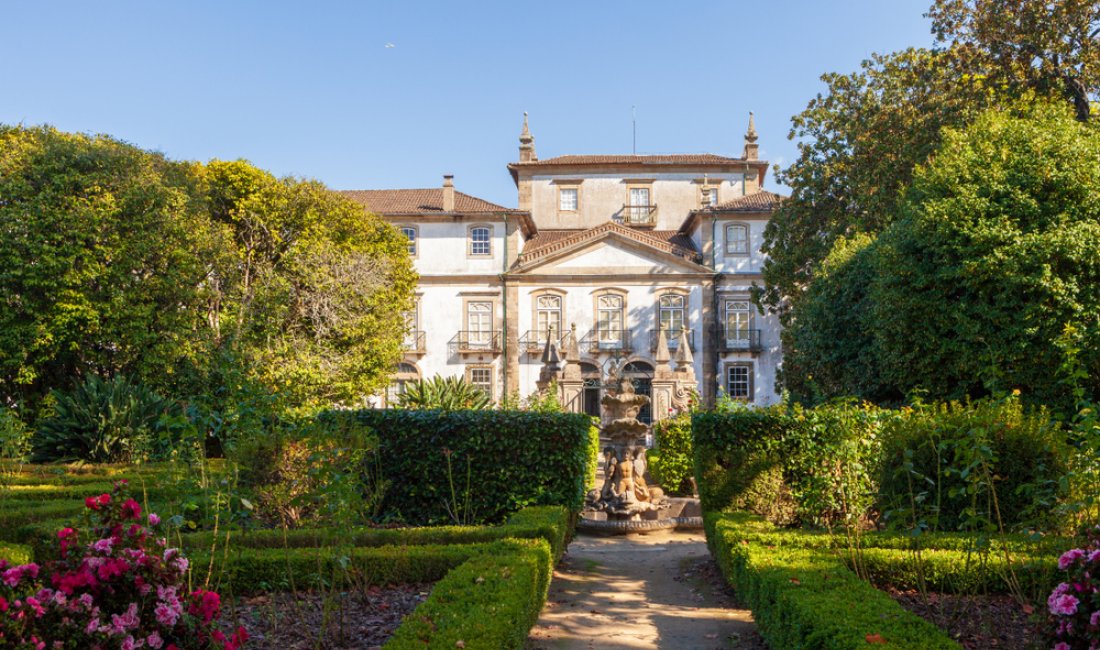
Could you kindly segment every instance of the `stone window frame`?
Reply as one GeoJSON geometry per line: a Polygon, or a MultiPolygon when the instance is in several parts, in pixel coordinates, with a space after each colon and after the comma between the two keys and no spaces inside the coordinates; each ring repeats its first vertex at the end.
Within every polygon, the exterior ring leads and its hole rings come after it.
{"type": "MultiPolygon", "coordinates": [[[[418,292],[413,297],[413,304],[411,309],[402,311],[402,315],[406,326],[409,322],[409,316],[411,313],[413,327],[412,329],[413,343],[415,347],[415,341],[416,333],[421,325],[421,304],[422,292],[418,292]]],[[[408,332],[405,337],[409,337],[408,332]]]]}
{"type": "Polygon", "coordinates": [[[624,332],[630,332],[631,328],[628,322],[629,312],[629,308],[628,291],[620,288],[612,287],[604,287],[592,291],[592,304],[593,308],[592,317],[592,321],[593,325],[592,330],[598,334],[600,330],[599,323],[599,299],[604,296],[609,295],[616,295],[622,299],[621,316],[621,330],[625,333],[620,335],[623,344],[627,345],[626,339],[628,335],[624,332]]]}
{"type": "MultiPolygon", "coordinates": [[[[691,332],[690,311],[690,290],[683,289],[678,287],[665,287],[658,290],[656,294],[655,311],[654,315],[655,319],[655,330],[659,331],[661,328],[661,299],[670,295],[676,295],[683,298],[683,307],[682,330],[691,332]]],[[[670,348],[675,348],[678,343],[678,339],[674,341],[670,338],[668,341],[670,348]]]]}
{"type": "Polygon", "coordinates": [[[553,179],[552,184],[558,187],[556,198],[556,213],[560,215],[569,216],[575,216],[580,213],[583,198],[582,193],[583,179],[553,179]],[[566,190],[572,190],[576,192],[576,207],[572,210],[562,209],[561,204],[562,192],[566,190]]]}
{"type": "Polygon", "coordinates": [[[470,317],[469,305],[472,303],[487,303],[490,305],[489,320],[490,326],[489,330],[490,334],[494,333],[499,329],[496,319],[499,310],[498,305],[499,293],[494,295],[462,295],[462,330],[468,333],[472,331],[470,324],[470,317]]]}
{"type": "Polygon", "coordinates": [[[701,209],[705,209],[711,207],[716,207],[720,202],[721,198],[719,189],[721,183],[699,183],[698,202],[701,209]],[[708,195],[714,197],[709,203],[706,199],[708,195]]]}
{"type": "Polygon", "coordinates": [[[484,259],[493,257],[493,241],[494,229],[492,224],[481,223],[471,224],[467,227],[467,235],[466,240],[467,242],[466,251],[468,259],[484,259]],[[488,252],[484,253],[473,253],[474,239],[474,231],[479,229],[485,229],[488,233],[488,252]]]}
{"type": "Polygon", "coordinates": [[[557,339],[560,340],[564,333],[566,317],[566,308],[567,292],[563,290],[555,288],[543,288],[530,291],[531,309],[531,325],[530,330],[538,333],[538,312],[540,311],[538,305],[539,298],[550,295],[560,298],[560,325],[561,331],[557,331],[557,339]]]}
{"type": "Polygon", "coordinates": [[[751,228],[749,224],[745,222],[727,222],[723,228],[723,249],[725,257],[747,257],[751,255],[751,228]],[[731,240],[729,234],[731,229],[737,227],[743,228],[745,232],[744,247],[744,251],[731,251],[730,246],[731,240]]]}
{"type": "Polygon", "coordinates": [[[723,369],[724,379],[724,388],[726,393],[729,398],[748,403],[754,403],[755,391],[755,364],[751,361],[736,361],[725,364],[723,369]],[[734,368],[747,368],[747,389],[748,395],[744,397],[737,397],[733,395],[730,389],[730,376],[734,368]]]}
{"type": "Polygon", "coordinates": [[[398,227],[402,233],[408,237],[406,231],[411,231],[413,236],[408,240],[412,250],[408,253],[410,258],[417,259],[419,255],[419,242],[420,244],[419,228],[417,225],[409,224],[399,224],[398,227]]]}
{"type": "Polygon", "coordinates": [[[747,303],[748,324],[745,330],[751,333],[756,324],[756,314],[753,305],[751,295],[745,294],[729,294],[721,296],[721,311],[719,317],[720,337],[728,337],[728,323],[729,303],[736,302],[742,302],[747,303]]]}
{"type": "MultiPolygon", "coordinates": [[[[624,179],[625,190],[624,203],[624,216],[633,212],[629,206],[633,205],[631,202],[631,190],[644,189],[648,191],[648,206],[656,206],[656,199],[654,191],[654,179],[624,179]]],[[[653,218],[657,216],[654,213],[653,218]]]]}
{"type": "Polygon", "coordinates": [[[468,384],[474,387],[479,387],[479,385],[473,381],[473,371],[478,370],[484,370],[489,373],[488,388],[487,393],[491,401],[495,401],[495,396],[496,378],[493,364],[488,364],[478,363],[476,364],[466,364],[464,371],[464,381],[468,384]]]}

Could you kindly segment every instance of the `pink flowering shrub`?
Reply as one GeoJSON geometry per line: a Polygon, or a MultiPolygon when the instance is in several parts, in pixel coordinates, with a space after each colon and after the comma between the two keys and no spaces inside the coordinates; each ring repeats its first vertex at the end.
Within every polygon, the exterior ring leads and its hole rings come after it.
{"type": "Polygon", "coordinates": [[[1086,548],[1068,550],[1058,559],[1058,569],[1067,572],[1066,580],[1057,586],[1047,600],[1049,615],[1048,636],[1055,650],[1100,650],[1100,526],[1093,531],[1091,541],[1086,548]]]}
{"type": "Polygon", "coordinates": [[[219,594],[202,590],[186,592],[187,559],[176,548],[166,548],[166,541],[152,532],[160,523],[157,515],[150,513],[143,524],[140,504],[127,496],[125,481],[120,481],[111,493],[85,499],[88,525],[82,531],[66,527],[57,533],[62,558],[43,567],[33,563],[14,567],[0,559],[0,650],[48,650],[59,649],[104,650],[238,650],[248,638],[243,628],[228,638],[216,628],[220,611],[219,594]]]}

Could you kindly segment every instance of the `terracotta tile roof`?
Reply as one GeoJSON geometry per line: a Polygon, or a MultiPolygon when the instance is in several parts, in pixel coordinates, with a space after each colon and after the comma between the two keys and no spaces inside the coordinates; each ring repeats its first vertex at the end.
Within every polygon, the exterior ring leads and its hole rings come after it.
{"type": "Polygon", "coordinates": [[[522,265],[567,248],[608,231],[617,231],[635,240],[687,259],[694,259],[697,253],[691,238],[677,231],[669,230],[639,231],[613,222],[609,222],[595,228],[581,229],[540,230],[537,235],[526,242],[518,261],[522,265]]]}
{"type": "Polygon", "coordinates": [[[720,212],[769,212],[774,210],[786,197],[764,190],[728,201],[707,209],[707,211],[720,212]]]}
{"type": "Polygon", "coordinates": [[[740,158],[733,158],[712,154],[661,154],[657,155],[565,155],[537,161],[512,163],[517,166],[557,166],[580,165],[620,164],[678,165],[683,164],[718,164],[741,163],[746,161],[740,158]]]}
{"type": "MultiPolygon", "coordinates": [[[[427,214],[443,213],[443,188],[427,189],[350,190],[345,190],[340,193],[363,205],[373,212],[381,214],[410,214],[414,213],[427,214]]],[[[510,211],[510,209],[455,190],[455,211],[472,213],[510,211]]]]}

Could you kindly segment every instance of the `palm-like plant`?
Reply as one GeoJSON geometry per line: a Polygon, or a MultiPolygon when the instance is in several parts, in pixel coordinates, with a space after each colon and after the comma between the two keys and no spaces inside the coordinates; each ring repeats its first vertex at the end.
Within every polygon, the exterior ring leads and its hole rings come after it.
{"type": "Polygon", "coordinates": [[[123,462],[142,459],[154,449],[161,434],[182,425],[181,409],[175,401],[162,397],[143,385],[132,383],[120,376],[107,381],[95,375],[89,375],[70,392],[53,391],[54,404],[51,414],[40,421],[33,442],[33,461],[48,462],[80,460],[91,462],[123,462]]]}
{"type": "Polygon", "coordinates": [[[407,409],[478,410],[489,408],[492,400],[484,391],[468,383],[460,377],[444,377],[437,375],[427,380],[419,380],[409,385],[399,399],[399,406],[407,409]]]}

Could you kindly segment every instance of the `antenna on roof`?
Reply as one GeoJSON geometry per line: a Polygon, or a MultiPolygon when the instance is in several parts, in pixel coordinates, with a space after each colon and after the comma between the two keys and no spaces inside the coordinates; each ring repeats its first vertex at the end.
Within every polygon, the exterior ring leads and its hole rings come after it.
{"type": "Polygon", "coordinates": [[[632,105],[632,155],[636,155],[636,107],[632,105]]]}

